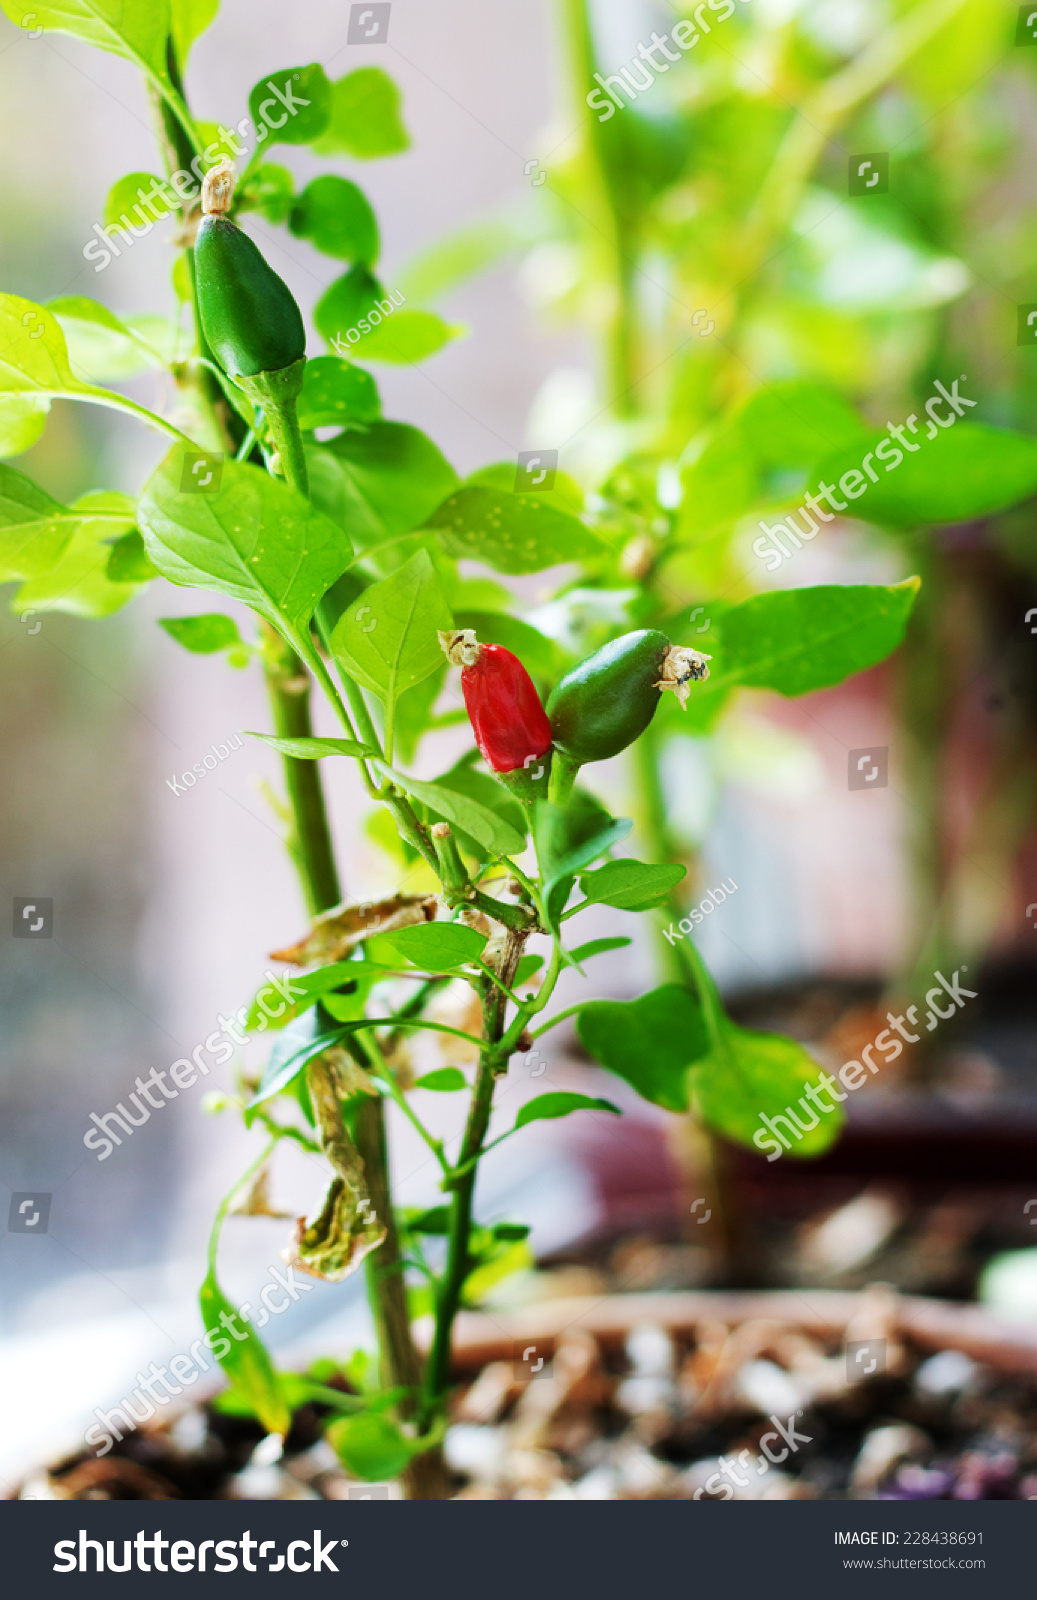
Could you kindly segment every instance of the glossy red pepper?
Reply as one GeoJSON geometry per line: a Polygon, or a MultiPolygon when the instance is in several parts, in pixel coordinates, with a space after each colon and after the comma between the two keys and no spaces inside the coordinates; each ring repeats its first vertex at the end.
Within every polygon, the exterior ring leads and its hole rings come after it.
{"type": "Polygon", "coordinates": [[[519,659],[502,645],[478,643],[472,630],[457,630],[439,636],[450,663],[460,666],[462,689],[477,745],[488,766],[494,773],[504,774],[528,768],[547,754],[552,744],[551,727],[533,681],[519,659]]]}

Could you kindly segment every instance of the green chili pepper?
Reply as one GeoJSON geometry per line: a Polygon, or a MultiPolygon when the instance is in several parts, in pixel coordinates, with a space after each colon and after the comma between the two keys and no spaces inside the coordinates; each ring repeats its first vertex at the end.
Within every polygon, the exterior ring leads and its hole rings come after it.
{"type": "Polygon", "coordinates": [[[305,331],[301,313],[289,288],[266,261],[255,243],[227,216],[233,187],[233,164],[224,163],[207,174],[203,186],[203,215],[194,247],[198,305],[206,340],[228,375],[250,377],[289,368],[305,356],[305,331]]]}
{"type": "Polygon", "coordinates": [[[690,683],[708,677],[707,655],[674,645],[658,630],[638,630],[610,642],[579,663],[559,681],[546,706],[555,745],[576,765],[607,759],[621,752],[642,734],[653,717],[663,691],[673,689],[684,706],[690,683]]]}

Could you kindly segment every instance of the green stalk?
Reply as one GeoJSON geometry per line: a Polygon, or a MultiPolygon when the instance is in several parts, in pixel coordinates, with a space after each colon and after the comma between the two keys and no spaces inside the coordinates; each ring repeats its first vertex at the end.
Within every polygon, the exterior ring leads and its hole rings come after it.
{"type": "MultiPolygon", "coordinates": [[[[341,896],[322,787],[319,762],[284,756],[281,763],[293,822],[287,845],[298,873],[309,913],[313,916],[338,904],[341,896]]],[[[310,709],[311,681],[302,662],[268,623],[261,624],[264,641],[264,666],[276,735],[288,738],[312,737],[310,709]]]]}
{"type": "Polygon", "coordinates": [[[295,397],[288,396],[276,405],[271,404],[266,411],[266,421],[279,455],[283,477],[294,487],[307,497],[309,492],[308,473],[301,431],[298,422],[295,397]]]}
{"type": "MultiPolygon", "coordinates": [[[[490,1119],[496,1080],[501,1064],[497,1047],[504,1036],[507,997],[487,981],[484,997],[483,1044],[467,1120],[456,1167],[462,1170],[452,1186],[446,1270],[437,1285],[433,1340],[426,1367],[421,1419],[423,1431],[431,1425],[449,1385],[453,1323],[458,1312],[463,1285],[470,1268],[469,1247],[478,1164],[490,1119]]],[[[510,988],[527,936],[509,929],[497,974],[510,988]]]]}
{"type": "Polygon", "coordinates": [[[556,749],[552,759],[549,781],[548,800],[555,805],[564,806],[571,795],[579,770],[579,763],[566,756],[562,751],[556,749]]]}
{"type": "MultiPolygon", "coordinates": [[[[610,250],[615,304],[607,338],[607,362],[609,403],[617,415],[629,418],[636,414],[637,353],[639,346],[635,292],[640,218],[624,190],[625,172],[612,161],[622,148],[611,138],[612,128],[594,118],[585,144],[592,176],[592,203],[596,202],[597,217],[589,220],[594,231],[605,235],[610,250]]],[[[586,0],[563,0],[563,14],[567,48],[579,109],[584,114],[582,84],[592,88],[596,64],[593,38],[586,0]]]]}

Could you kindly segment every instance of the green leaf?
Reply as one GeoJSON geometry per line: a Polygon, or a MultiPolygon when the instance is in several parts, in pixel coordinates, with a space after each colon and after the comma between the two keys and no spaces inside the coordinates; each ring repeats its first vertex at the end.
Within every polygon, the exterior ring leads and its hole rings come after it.
{"type": "Polygon", "coordinates": [[[798,1042],[785,1036],[742,1029],[725,1018],[715,1047],[695,1062],[689,1080],[695,1106],[705,1121],[727,1137],[754,1148],[754,1136],[760,1134],[767,1149],[768,1132],[762,1116],[786,1115],[790,1104],[794,1114],[809,1130],[795,1143],[793,1122],[790,1155],[804,1157],[818,1155],[832,1143],[841,1131],[845,1118],[840,1105],[826,1114],[814,1108],[805,1094],[806,1087],[821,1086],[821,1067],[798,1042]],[[815,1118],[818,1126],[808,1128],[815,1118]]]}
{"type": "Polygon", "coordinates": [[[493,1225],[492,1230],[494,1239],[503,1242],[519,1242],[525,1240],[530,1235],[531,1229],[529,1225],[511,1222],[500,1222],[493,1225]]]}
{"type": "Polygon", "coordinates": [[[450,972],[479,959],[488,937],[461,923],[430,922],[406,928],[385,936],[388,943],[406,959],[422,970],[440,973],[450,972]]]}
{"type": "Polygon", "coordinates": [[[480,485],[466,485],[446,499],[426,520],[425,526],[437,532],[445,551],[451,556],[477,560],[497,571],[508,574],[527,574],[570,561],[588,559],[605,555],[605,547],[594,533],[569,512],[548,505],[543,497],[509,492],[480,485]]]}
{"type": "Polygon", "coordinates": [[[443,660],[436,631],[450,629],[454,623],[438,576],[426,551],[420,550],[391,576],[368,587],[338,621],[329,640],[332,652],[346,671],[366,688],[379,694],[391,708],[400,693],[418,683],[438,668],[443,660]]]}
{"type": "Polygon", "coordinates": [[[857,438],[861,431],[860,419],[851,405],[836,391],[812,381],[795,379],[768,384],[752,394],[736,414],[734,421],[742,436],[750,444],[758,470],[806,469],[823,454],[857,438]]]}
{"type": "Polygon", "coordinates": [[[359,263],[334,281],[315,304],[313,315],[315,326],[320,334],[330,342],[345,338],[348,329],[363,333],[358,327],[360,319],[385,296],[384,287],[364,263],[359,263]]]}
{"type": "MultiPolygon", "coordinates": [[[[494,813],[524,838],[528,830],[525,812],[520,802],[516,800],[502,784],[484,773],[475,771],[463,759],[435,779],[436,784],[451,791],[456,795],[465,796],[494,813]]],[[[455,826],[454,835],[459,849],[476,859],[480,859],[483,853],[477,840],[455,826]]],[[[426,821],[430,823],[451,820],[426,808],[426,821]]]]}
{"type": "Polygon", "coordinates": [[[249,111],[256,133],[257,143],[304,145],[312,142],[324,132],[329,119],[331,104],[331,85],[322,67],[315,63],[306,66],[279,70],[261,79],[249,93],[249,111]]]}
{"type": "Polygon", "coordinates": [[[449,1233],[451,1212],[448,1206],[440,1205],[408,1218],[406,1225],[410,1232],[434,1236],[444,1236],[449,1233]]]}
{"type": "MultiPolygon", "coordinates": [[[[917,446],[916,452],[902,452],[904,460],[891,466],[887,459],[875,483],[861,472],[865,457],[883,438],[892,450],[892,440],[887,434],[859,437],[854,446],[826,459],[810,479],[837,485],[847,471],[854,470],[867,486],[865,492],[850,500],[847,515],[904,528],[921,524],[961,521],[989,515],[1017,504],[1037,492],[1037,438],[1017,432],[996,429],[978,422],[960,422],[930,438],[905,432],[905,438],[917,446]]],[[[855,478],[850,485],[856,492],[861,488],[855,478]]],[[[940,402],[941,416],[949,409],[940,402]]]]}
{"type": "Polygon", "coordinates": [[[441,669],[431,674],[418,685],[402,694],[397,701],[395,713],[394,757],[409,765],[412,764],[421,739],[431,730],[435,705],[444,687],[448,669],[445,657],[441,669]]]}
{"type": "Polygon", "coordinates": [[[431,310],[403,308],[394,312],[370,332],[365,332],[361,323],[360,330],[364,335],[356,346],[350,346],[352,352],[361,359],[395,365],[413,365],[430,358],[450,343],[466,334],[467,330],[463,324],[449,323],[431,310]]]}
{"type": "Polygon", "coordinates": [[[301,738],[287,738],[250,731],[249,736],[261,740],[285,756],[302,760],[315,760],[330,756],[359,757],[371,756],[375,753],[372,748],[358,741],[346,739],[309,737],[301,738]]]}
{"type": "Polygon", "coordinates": [[[341,1024],[317,1026],[317,1012],[312,1008],[306,1010],[286,1027],[274,1046],[257,1091],[249,1103],[249,1109],[255,1108],[287,1087],[314,1057],[340,1042],[349,1030],[341,1024]]]}
{"type": "MultiPolygon", "coordinates": [[[[83,296],[70,296],[49,301],[47,307],[57,319],[66,337],[70,364],[86,383],[121,381],[164,366],[163,355],[144,336],[101,304],[83,296]]],[[[142,319],[162,339],[164,332],[164,318],[142,319]]]]}
{"type": "Polygon", "coordinates": [[[16,456],[30,449],[44,433],[49,407],[49,398],[21,397],[0,397],[0,457],[16,456]]]}
{"type": "Polygon", "coordinates": [[[108,580],[113,583],[147,583],[160,576],[148,557],[139,530],[135,527],[128,532],[115,539],[111,545],[105,571],[108,580]]]}
{"type": "Polygon", "coordinates": [[[748,507],[765,498],[791,474],[799,477],[822,455],[860,437],[861,423],[855,412],[839,394],[810,380],[788,380],[763,386],[715,429],[703,447],[682,470],[684,493],[678,524],[681,536],[700,535],[719,525],[733,523],[748,507]]]}
{"type": "Polygon", "coordinates": [[[390,295],[363,264],[353,267],[329,287],[314,309],[314,321],[319,331],[339,352],[363,360],[374,360],[397,364],[411,364],[427,358],[464,331],[460,326],[449,325],[434,312],[404,308],[402,296],[390,295]]]}
{"type": "MultiPolygon", "coordinates": [[[[337,470],[333,483],[324,480],[322,508],[341,524],[358,547],[366,549],[390,537],[416,530],[439,501],[457,482],[456,474],[432,440],[415,427],[395,422],[377,421],[365,430],[348,430],[318,448],[320,454],[331,459],[337,470]]],[[[307,453],[310,461],[319,453],[315,450],[307,453]]]]}
{"type": "Polygon", "coordinates": [[[647,864],[627,859],[607,863],[596,871],[580,874],[580,887],[589,902],[603,904],[631,911],[645,911],[665,903],[670,890],[686,875],[686,869],[678,864],[647,864]]]}
{"type": "Polygon", "coordinates": [[[398,772],[379,760],[375,765],[400,788],[456,827],[473,837],[487,854],[488,859],[520,853],[525,845],[524,835],[487,807],[436,782],[420,781],[398,772]]]}
{"type": "Polygon", "coordinates": [[[420,1441],[409,1441],[395,1424],[383,1415],[372,1412],[337,1419],[328,1427],[325,1435],[343,1464],[353,1476],[365,1481],[389,1480],[399,1475],[414,1455],[428,1446],[420,1441]]]}
{"type": "Polygon", "coordinates": [[[224,1293],[211,1269],[201,1287],[199,1301],[203,1326],[213,1337],[213,1345],[217,1348],[221,1339],[230,1348],[216,1357],[237,1395],[246,1403],[268,1432],[286,1436],[291,1426],[291,1413],[281,1392],[278,1379],[266,1347],[254,1330],[224,1293]],[[229,1325],[233,1332],[225,1331],[229,1325]]]}
{"type": "Polygon", "coordinates": [[[41,0],[2,0],[4,13],[18,26],[66,33],[130,60],[145,70],[152,77],[167,84],[166,41],[170,26],[170,0],[57,0],[56,4],[41,0]]]}
{"type": "Polygon", "coordinates": [[[372,264],[377,260],[380,246],[378,226],[373,209],[360,188],[351,181],[336,175],[323,175],[312,180],[297,198],[289,218],[290,230],[295,236],[309,240],[316,249],[330,256],[356,263],[372,264]]]}
{"type": "Polygon", "coordinates": [[[314,145],[315,153],[325,156],[344,154],[363,159],[386,157],[402,152],[409,147],[409,140],[401,119],[401,98],[399,89],[390,77],[379,67],[362,67],[332,83],[330,118],[324,134],[314,145]]]}
{"type": "Polygon", "coordinates": [[[57,564],[23,584],[12,603],[13,611],[60,611],[80,616],[98,618],[113,614],[132,600],[145,585],[140,582],[112,582],[108,575],[112,535],[134,526],[135,508],[131,498],[115,493],[97,493],[81,497],[69,510],[77,523],[74,534],[57,564]]]}
{"type": "Polygon", "coordinates": [[[192,43],[213,23],[219,8],[219,0],[170,0],[172,37],[178,63],[182,71],[187,61],[192,43]]]}
{"type": "Polygon", "coordinates": [[[519,211],[509,202],[506,209],[465,226],[419,250],[398,274],[397,285],[407,298],[425,304],[433,304],[471,278],[493,266],[506,255],[527,249],[537,239],[537,228],[532,216],[532,209],[519,211]]]}
{"type": "Polygon", "coordinates": [[[530,1271],[536,1263],[526,1240],[520,1240],[509,1243],[493,1241],[489,1252],[481,1254],[478,1264],[465,1277],[462,1293],[462,1305],[473,1308],[504,1279],[518,1272],[530,1271]]]}
{"type": "Polygon", "coordinates": [[[208,588],[243,602],[278,628],[293,645],[299,645],[317,602],[348,565],[352,554],[348,540],[337,526],[288,485],[250,464],[225,461],[216,492],[181,491],[187,464],[179,446],[167,456],[145,486],[138,513],[149,557],[164,577],[183,586],[208,588]]]}
{"type": "Polygon", "coordinates": [[[76,377],[71,370],[64,335],[55,317],[43,307],[14,295],[0,294],[0,395],[22,398],[39,406],[53,398],[68,395],[80,398],[91,389],[76,377]]]}
{"type": "Polygon", "coordinates": [[[517,656],[533,678],[553,682],[563,671],[562,652],[557,644],[528,623],[505,612],[455,609],[455,626],[460,629],[471,629],[476,632],[479,642],[501,645],[517,656]]]}
{"type": "Polygon", "coordinates": [[[309,430],[327,426],[358,427],[379,421],[381,413],[381,405],[376,384],[371,374],[338,356],[329,355],[308,359],[304,372],[303,387],[297,402],[298,419],[302,429],[309,430]]]}
{"type": "Polygon", "coordinates": [[[476,469],[465,480],[465,486],[479,486],[509,493],[521,493],[541,504],[579,514],[585,509],[586,496],[578,481],[562,470],[554,470],[552,485],[538,488],[532,486],[539,474],[534,469],[534,463],[530,462],[525,470],[518,472],[514,460],[490,464],[476,469]]]}
{"type": "MultiPolygon", "coordinates": [[[[141,227],[153,221],[159,198],[152,191],[163,183],[156,175],[146,172],[132,172],[118,179],[108,192],[101,215],[105,227],[116,225],[141,227]],[[144,197],[150,193],[153,198],[145,204],[144,197]]],[[[176,192],[167,184],[164,189],[174,207],[180,208],[176,192]]],[[[68,297],[73,304],[79,297],[68,297]]],[[[53,309],[55,302],[48,302],[53,309]]],[[[96,302],[86,301],[90,306],[96,302]]]]}
{"type": "Polygon", "coordinates": [[[569,1092],[553,1092],[541,1095],[522,1106],[517,1114],[514,1127],[516,1131],[537,1120],[551,1120],[563,1117],[579,1110],[606,1111],[621,1116],[620,1109],[608,1100],[569,1092]]]}
{"type": "Polygon", "coordinates": [[[513,989],[517,991],[522,985],[528,983],[543,965],[543,956],[534,954],[522,955],[519,961],[512,984],[513,989]]]}
{"type": "Polygon", "coordinates": [[[597,800],[585,791],[576,788],[565,807],[537,800],[534,812],[534,831],[544,879],[543,896],[549,918],[556,923],[571,891],[575,875],[627,835],[634,823],[629,819],[613,819],[597,800]]]}
{"type": "Polygon", "coordinates": [[[262,162],[243,183],[238,192],[238,210],[258,209],[272,224],[280,225],[287,221],[291,209],[295,191],[293,175],[285,166],[271,162],[262,162]]]}
{"type": "Polygon", "coordinates": [[[702,1010],[696,998],[681,985],[666,984],[632,1001],[591,1001],[580,1009],[576,1024],[578,1036],[589,1053],[606,1068],[627,1081],[644,1099],[676,1113],[689,1109],[688,1067],[708,1049],[708,1036],[702,1010]]]}
{"type": "Polygon", "coordinates": [[[572,960],[579,964],[599,954],[627,946],[633,943],[631,939],[623,937],[606,937],[590,941],[573,949],[569,953],[572,960]]]}
{"type": "Polygon", "coordinates": [[[343,961],[327,965],[302,976],[290,975],[288,986],[295,994],[295,998],[287,1002],[281,1015],[273,1015],[259,1003],[259,994],[269,994],[270,985],[263,985],[251,1004],[244,1026],[245,1032],[251,1033],[259,1029],[284,1029],[317,1002],[337,990],[348,993],[365,995],[382,974],[381,969],[369,970],[373,963],[343,961]]]}
{"type": "Polygon", "coordinates": [[[722,612],[714,624],[710,679],[694,691],[703,701],[737,686],[771,689],[786,696],[799,696],[834,684],[885,659],[901,642],[920,582],[913,578],[894,585],[827,585],[761,594],[722,612]]]}
{"type": "Polygon", "coordinates": [[[435,1092],[455,1092],[466,1089],[468,1085],[463,1073],[457,1067],[447,1067],[431,1071],[415,1081],[414,1087],[435,1092]]]}
{"type": "Polygon", "coordinates": [[[207,613],[188,617],[159,618],[158,623],[168,635],[189,652],[201,654],[210,654],[242,644],[238,627],[233,619],[221,613],[207,613]]]}
{"type": "Polygon", "coordinates": [[[52,569],[65,551],[80,524],[78,519],[64,506],[15,469],[0,464],[0,582],[33,577],[52,569]]]}

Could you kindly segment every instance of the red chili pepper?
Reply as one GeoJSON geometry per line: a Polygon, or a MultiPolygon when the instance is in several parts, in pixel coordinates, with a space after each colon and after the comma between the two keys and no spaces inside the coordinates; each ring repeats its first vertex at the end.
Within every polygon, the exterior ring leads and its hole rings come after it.
{"type": "Polygon", "coordinates": [[[472,630],[459,630],[440,634],[440,641],[451,663],[460,666],[462,690],[478,748],[490,769],[499,774],[527,768],[533,760],[540,760],[552,747],[551,727],[533,681],[519,659],[502,645],[478,643],[472,630]]]}

